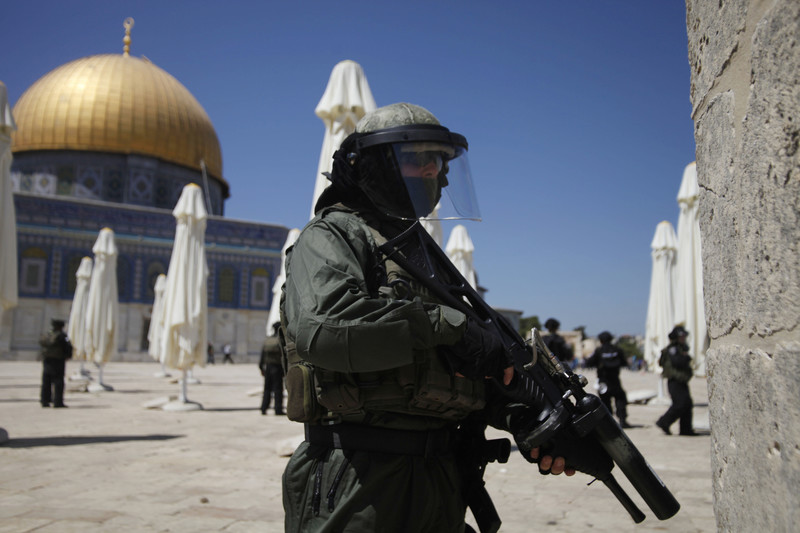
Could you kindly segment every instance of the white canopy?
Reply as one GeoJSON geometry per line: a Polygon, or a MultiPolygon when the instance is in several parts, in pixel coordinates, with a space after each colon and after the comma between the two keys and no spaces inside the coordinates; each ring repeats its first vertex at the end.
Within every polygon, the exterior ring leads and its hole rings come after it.
{"type": "Polygon", "coordinates": [[[675,323],[682,323],[689,333],[687,341],[690,347],[690,354],[694,357],[695,372],[701,375],[705,375],[705,352],[707,345],[707,334],[703,294],[703,279],[700,231],[698,213],[699,188],[697,181],[696,163],[692,162],[685,168],[677,199],[680,209],[677,230],[678,249],[677,254],[677,278],[675,301],[675,323]]]}
{"type": "Polygon", "coordinates": [[[74,360],[81,361],[87,361],[86,346],[86,319],[88,303],[88,296],[90,281],[92,275],[93,263],[91,257],[83,257],[76,273],[76,287],[70,312],[67,333],[73,348],[72,356],[74,360]]]}
{"type": "Polygon", "coordinates": [[[97,240],[92,249],[95,256],[87,300],[85,339],[86,360],[91,361],[102,366],[117,354],[117,339],[119,315],[117,275],[116,269],[117,263],[117,249],[115,243],[113,230],[104,227],[100,232],[97,240]]]}
{"type": "Polygon", "coordinates": [[[323,190],[328,186],[329,182],[323,173],[331,171],[333,155],[344,139],[355,130],[356,123],[367,113],[377,108],[362,68],[357,62],[346,60],[340,62],[333,68],[325,91],[315,110],[315,114],[322,120],[325,126],[325,132],[316,177],[314,193],[311,208],[311,218],[314,218],[314,207],[323,190]]]}
{"type": "Polygon", "coordinates": [[[207,346],[207,281],[208,271],[204,244],[207,216],[200,187],[192,183],[185,186],[173,212],[176,219],[176,232],[163,297],[163,324],[161,354],[161,361],[168,367],[183,370],[191,369],[195,364],[205,367],[207,346]]]}
{"type": "Polygon", "coordinates": [[[677,242],[674,230],[670,222],[662,221],[657,226],[655,234],[651,243],[652,269],[650,291],[645,332],[645,349],[644,358],[650,368],[656,368],[661,352],[669,343],[668,336],[675,324],[674,317],[675,269],[676,260],[677,242]]]}
{"type": "Polygon", "coordinates": [[[477,279],[473,264],[473,258],[474,246],[465,227],[459,224],[455,226],[452,230],[445,249],[446,254],[454,265],[474,289],[477,289],[477,279]]]}
{"type": "Polygon", "coordinates": [[[423,227],[431,236],[441,249],[443,245],[443,230],[441,222],[438,218],[438,212],[441,204],[437,204],[429,218],[423,219],[420,222],[423,227]]]}
{"type": "Polygon", "coordinates": [[[15,211],[10,173],[10,168],[12,160],[11,145],[11,132],[17,129],[8,101],[6,86],[0,81],[0,251],[0,311],[0,323],[1,325],[3,312],[16,306],[18,302],[17,243],[15,211]]]}
{"type": "Polygon", "coordinates": [[[154,285],[154,301],[151,314],[150,324],[147,337],[149,345],[148,350],[149,355],[155,360],[160,362],[162,361],[161,352],[163,332],[163,297],[166,286],[166,274],[159,274],[154,285]]]}
{"type": "Polygon", "coordinates": [[[266,327],[266,336],[273,336],[273,324],[280,322],[280,301],[281,289],[286,279],[285,261],[286,257],[286,252],[289,247],[293,245],[300,233],[300,230],[295,228],[289,231],[287,238],[281,252],[281,265],[279,273],[273,285],[272,291],[273,291],[272,301],[266,327]]]}

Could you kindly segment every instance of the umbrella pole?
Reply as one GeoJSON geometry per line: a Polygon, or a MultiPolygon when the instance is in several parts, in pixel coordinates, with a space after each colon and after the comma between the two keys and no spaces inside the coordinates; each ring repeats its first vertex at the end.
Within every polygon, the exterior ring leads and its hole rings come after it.
{"type": "Polygon", "coordinates": [[[98,369],[98,379],[97,383],[89,385],[88,390],[90,392],[113,391],[113,387],[108,385],[104,383],[103,376],[104,364],[99,363],[95,363],[98,369]]]}
{"type": "Polygon", "coordinates": [[[170,401],[162,406],[162,409],[166,411],[182,411],[201,410],[203,409],[202,405],[197,402],[189,401],[187,398],[187,390],[188,376],[191,370],[187,369],[182,369],[181,389],[180,394],[177,400],[170,401]]]}
{"type": "Polygon", "coordinates": [[[182,403],[187,403],[187,369],[183,369],[183,376],[181,382],[181,394],[179,400],[182,403]]]}

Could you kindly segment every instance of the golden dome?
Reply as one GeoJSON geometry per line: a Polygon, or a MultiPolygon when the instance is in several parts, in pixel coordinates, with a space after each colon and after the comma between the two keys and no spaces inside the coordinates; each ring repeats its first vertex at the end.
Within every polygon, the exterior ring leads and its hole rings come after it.
{"type": "Polygon", "coordinates": [[[217,135],[205,110],[185,87],[171,75],[147,60],[126,55],[104,54],[78,59],[53,70],[35,82],[20,98],[12,110],[18,127],[13,137],[12,152],[42,150],[78,150],[147,155],[197,170],[201,169],[200,160],[204,160],[208,174],[223,183],[224,196],[228,196],[228,185],[222,177],[221,151],[217,135]]]}

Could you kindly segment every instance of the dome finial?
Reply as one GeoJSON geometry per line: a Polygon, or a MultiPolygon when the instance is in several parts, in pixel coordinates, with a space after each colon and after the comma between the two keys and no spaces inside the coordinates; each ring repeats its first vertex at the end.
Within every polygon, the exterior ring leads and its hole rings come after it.
{"type": "Polygon", "coordinates": [[[130,35],[132,27],[134,26],[134,19],[131,17],[129,17],[124,20],[123,26],[125,29],[125,36],[123,40],[124,45],[123,54],[125,56],[129,56],[129,54],[131,39],[130,35]]]}

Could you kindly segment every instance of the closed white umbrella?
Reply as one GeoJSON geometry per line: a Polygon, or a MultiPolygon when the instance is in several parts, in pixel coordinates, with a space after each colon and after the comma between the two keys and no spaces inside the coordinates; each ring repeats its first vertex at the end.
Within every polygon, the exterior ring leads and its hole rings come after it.
{"type": "Polygon", "coordinates": [[[281,252],[281,265],[279,273],[273,285],[273,293],[271,306],[266,327],[266,336],[273,336],[273,324],[280,322],[280,312],[279,308],[281,289],[286,279],[285,262],[287,249],[296,241],[301,231],[295,228],[289,231],[287,238],[281,252]]]}
{"type": "Polygon", "coordinates": [[[98,366],[98,382],[89,386],[91,392],[114,390],[102,381],[104,365],[116,355],[119,314],[118,295],[118,287],[116,274],[117,254],[113,230],[103,227],[92,249],[95,259],[87,299],[86,322],[84,344],[86,352],[86,360],[93,362],[98,366]]]}
{"type": "Polygon", "coordinates": [[[675,267],[676,262],[677,242],[672,225],[667,221],[662,221],[657,226],[655,234],[651,244],[652,272],[645,332],[645,350],[644,357],[650,369],[655,368],[660,371],[657,364],[659,359],[661,350],[669,343],[668,334],[675,325],[674,317],[675,267]]]}
{"type": "Polygon", "coordinates": [[[91,257],[83,257],[76,273],[76,285],[69,317],[67,333],[73,348],[72,359],[80,362],[80,371],[70,378],[77,381],[85,380],[88,375],[84,365],[87,360],[86,347],[86,319],[89,287],[93,266],[91,257]]]}
{"type": "Polygon", "coordinates": [[[690,347],[690,354],[694,357],[695,372],[700,375],[705,375],[705,354],[707,343],[707,333],[703,294],[703,280],[700,231],[698,213],[699,189],[697,179],[696,163],[692,162],[685,168],[677,199],[680,209],[677,230],[678,249],[677,254],[677,276],[675,304],[675,323],[682,323],[689,334],[687,341],[690,347]]]}
{"type": "Polygon", "coordinates": [[[207,219],[201,188],[194,183],[185,186],[173,212],[176,219],[176,231],[163,298],[163,326],[161,348],[161,361],[168,367],[183,371],[181,395],[177,402],[172,402],[164,406],[164,410],[185,410],[202,409],[201,405],[186,398],[187,373],[195,365],[205,366],[207,346],[207,282],[208,272],[204,242],[207,219]]]}
{"type": "Polygon", "coordinates": [[[311,210],[311,218],[314,218],[314,207],[323,190],[328,186],[329,182],[323,173],[330,173],[332,166],[332,157],[344,138],[353,133],[356,123],[367,113],[376,109],[376,105],[363,70],[359,64],[350,60],[344,60],[335,65],[332,71],[325,91],[315,110],[315,114],[322,120],[325,126],[325,132],[319,161],[311,210]]]}
{"type": "Polygon", "coordinates": [[[10,173],[10,168],[12,160],[11,145],[11,132],[17,129],[8,101],[6,86],[0,81],[0,251],[0,311],[0,327],[4,312],[16,306],[18,302],[17,245],[15,211],[10,173]]]}
{"type": "Polygon", "coordinates": [[[443,246],[443,230],[441,222],[438,218],[438,214],[441,204],[437,204],[429,218],[423,219],[420,222],[423,227],[431,236],[441,249],[443,246]]]}
{"type": "Polygon", "coordinates": [[[472,287],[473,289],[477,289],[477,279],[473,263],[473,258],[474,246],[465,227],[459,224],[455,226],[452,230],[445,249],[446,254],[454,265],[472,287]]]}
{"type": "Polygon", "coordinates": [[[154,301],[152,309],[150,323],[147,336],[148,342],[148,352],[150,356],[161,364],[161,371],[155,374],[155,377],[167,377],[171,376],[165,371],[165,365],[161,359],[161,349],[163,326],[162,320],[163,316],[163,296],[166,285],[166,274],[159,274],[154,285],[154,301]]]}

